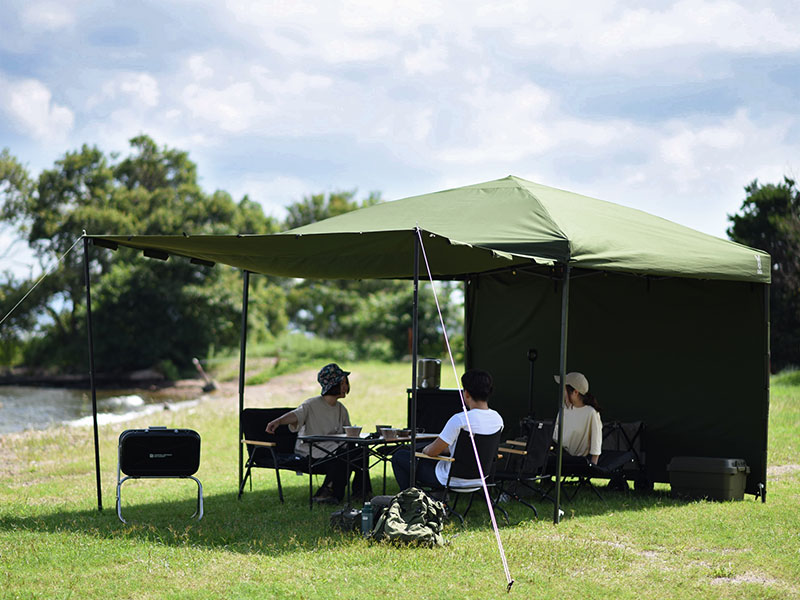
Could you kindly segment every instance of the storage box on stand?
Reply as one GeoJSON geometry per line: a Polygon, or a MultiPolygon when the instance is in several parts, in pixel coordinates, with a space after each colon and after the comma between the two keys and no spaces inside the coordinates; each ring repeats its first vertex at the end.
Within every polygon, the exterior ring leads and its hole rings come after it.
{"type": "Polygon", "coordinates": [[[672,495],[691,498],[705,498],[715,500],[743,500],[747,474],[751,471],[743,459],[730,458],[674,456],[667,467],[669,474],[672,495]]]}

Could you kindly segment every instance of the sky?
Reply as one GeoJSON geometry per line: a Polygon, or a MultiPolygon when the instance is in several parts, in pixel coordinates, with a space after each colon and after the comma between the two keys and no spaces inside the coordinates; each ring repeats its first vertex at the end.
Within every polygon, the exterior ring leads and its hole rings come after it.
{"type": "MultiPolygon", "coordinates": [[[[356,189],[358,199],[378,190],[386,201],[514,175],[537,182],[636,208],[723,238],[729,215],[739,211],[749,182],[775,183],[800,174],[800,4],[795,0],[702,0],[618,2],[582,1],[554,3],[495,0],[491,2],[242,0],[210,1],[3,0],[0,6],[0,142],[35,175],[84,143],[108,152],[128,153],[128,139],[145,132],[159,144],[188,151],[206,191],[226,190],[237,200],[246,194],[280,219],[286,205],[313,193],[356,189]]],[[[0,232],[0,268],[23,276],[39,270],[29,251],[7,229],[0,232]]]]}

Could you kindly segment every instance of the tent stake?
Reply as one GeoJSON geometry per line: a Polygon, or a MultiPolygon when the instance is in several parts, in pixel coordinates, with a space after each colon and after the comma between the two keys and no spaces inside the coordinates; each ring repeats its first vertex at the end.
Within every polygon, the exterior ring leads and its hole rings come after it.
{"type": "Polygon", "coordinates": [[[102,511],[102,502],[101,481],[99,447],[98,434],[97,409],[94,355],[91,302],[90,283],[88,239],[85,235],[84,230],[84,269],[86,293],[87,321],[87,329],[89,352],[89,372],[92,407],[94,445],[96,469],[96,483],[98,507],[98,511],[102,511]]]}
{"type": "Polygon", "coordinates": [[[243,468],[243,445],[241,442],[243,436],[242,419],[242,415],[244,408],[245,371],[246,361],[247,322],[249,291],[249,271],[243,270],[243,277],[242,323],[241,328],[239,381],[239,412],[238,419],[239,423],[237,444],[239,456],[239,480],[238,489],[242,490],[243,468]]]}
{"type": "Polygon", "coordinates": [[[411,420],[410,426],[411,431],[410,481],[413,488],[416,484],[416,460],[415,456],[416,446],[416,439],[417,393],[417,372],[418,350],[418,299],[419,277],[419,248],[420,244],[419,235],[419,227],[414,230],[414,266],[413,289],[412,328],[412,387],[411,420]]]}
{"type": "Polygon", "coordinates": [[[568,261],[565,267],[562,282],[562,297],[560,353],[560,381],[558,402],[559,408],[558,413],[559,417],[557,461],[556,476],[556,501],[554,505],[554,524],[559,524],[562,513],[560,506],[561,482],[562,469],[563,441],[564,402],[567,350],[567,335],[568,327],[570,267],[568,261]]]}

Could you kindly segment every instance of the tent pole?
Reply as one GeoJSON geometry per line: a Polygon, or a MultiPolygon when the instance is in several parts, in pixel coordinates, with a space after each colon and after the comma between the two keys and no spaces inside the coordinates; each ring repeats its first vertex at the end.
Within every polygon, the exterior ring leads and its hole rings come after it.
{"type": "Polygon", "coordinates": [[[765,442],[762,457],[762,468],[765,475],[765,481],[761,484],[760,494],[762,503],[766,502],[767,483],[766,479],[767,467],[767,454],[768,450],[766,441],[768,438],[769,414],[770,384],[771,362],[770,340],[771,334],[770,284],[763,284],[764,289],[763,298],[765,321],[764,327],[765,333],[764,345],[765,359],[765,392],[766,400],[763,421],[765,442]]]}
{"type": "Polygon", "coordinates": [[[86,293],[87,321],[87,328],[89,352],[89,373],[91,394],[95,459],[96,469],[96,487],[97,493],[98,511],[102,511],[102,502],[101,481],[99,447],[98,434],[97,409],[94,355],[90,284],[89,259],[89,240],[84,234],[84,269],[86,293]]]}
{"type": "Polygon", "coordinates": [[[244,407],[245,372],[246,358],[247,322],[249,291],[249,271],[243,270],[243,277],[242,323],[241,327],[240,352],[239,387],[239,410],[238,419],[239,425],[237,442],[239,458],[239,477],[238,489],[241,490],[243,474],[243,445],[241,442],[243,434],[242,425],[242,414],[244,407]]]}
{"type": "Polygon", "coordinates": [[[564,401],[567,351],[567,340],[569,301],[570,265],[568,261],[565,265],[562,283],[561,331],[560,348],[560,365],[559,369],[560,381],[558,403],[559,407],[558,412],[558,441],[556,479],[556,501],[554,505],[554,524],[558,524],[561,519],[562,512],[560,508],[561,483],[563,448],[564,401]]]}
{"type": "Polygon", "coordinates": [[[418,351],[418,299],[419,277],[419,247],[420,243],[419,234],[419,228],[414,229],[414,267],[413,290],[412,331],[412,387],[411,420],[410,426],[411,431],[410,481],[413,488],[416,483],[416,460],[415,456],[416,446],[416,429],[417,425],[416,421],[417,411],[417,373],[418,351]]]}

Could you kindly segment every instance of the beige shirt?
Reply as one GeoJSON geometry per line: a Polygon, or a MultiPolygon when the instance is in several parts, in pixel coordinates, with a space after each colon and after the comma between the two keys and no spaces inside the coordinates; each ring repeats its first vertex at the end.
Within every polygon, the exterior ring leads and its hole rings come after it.
{"type": "MultiPolygon", "coordinates": [[[[586,405],[579,407],[572,407],[564,405],[563,448],[573,456],[601,455],[602,446],[602,425],[600,415],[593,407],[586,405]]],[[[558,418],[557,418],[552,440],[557,442],[558,438],[558,418]]]]}
{"type": "MultiPolygon", "coordinates": [[[[300,435],[326,435],[343,433],[343,427],[350,424],[349,415],[346,407],[337,400],[333,406],[329,405],[320,395],[308,399],[293,411],[297,418],[297,423],[289,426],[290,430],[296,432],[300,435]]],[[[326,455],[325,451],[332,452],[341,444],[331,441],[329,442],[319,442],[314,444],[314,458],[320,458],[326,455]]],[[[295,453],[302,456],[308,456],[310,445],[298,439],[295,448],[295,453]]]]}

